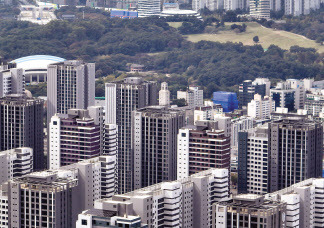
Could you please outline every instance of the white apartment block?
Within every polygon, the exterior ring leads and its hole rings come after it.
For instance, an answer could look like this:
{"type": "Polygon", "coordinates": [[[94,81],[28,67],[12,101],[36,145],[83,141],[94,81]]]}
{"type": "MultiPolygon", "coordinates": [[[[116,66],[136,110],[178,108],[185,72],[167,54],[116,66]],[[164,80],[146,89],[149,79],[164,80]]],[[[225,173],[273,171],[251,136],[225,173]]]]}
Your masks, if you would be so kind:
{"type": "Polygon", "coordinates": [[[284,1],[285,7],[285,14],[288,15],[295,15],[293,16],[306,15],[308,14],[312,11],[310,10],[315,10],[320,8],[321,1],[319,0],[286,0],[284,1]]]}
{"type": "Polygon", "coordinates": [[[23,94],[25,90],[25,79],[23,71],[23,69],[19,68],[14,68],[8,69],[8,65],[2,65],[0,71],[0,98],[5,96],[9,94],[23,94]]]}
{"type": "Polygon", "coordinates": [[[224,8],[226,11],[231,10],[233,11],[237,9],[247,9],[249,8],[249,4],[250,0],[224,0],[224,8]]]}
{"type": "Polygon", "coordinates": [[[275,103],[273,102],[271,97],[265,96],[262,100],[262,96],[258,94],[255,94],[254,96],[254,100],[253,100],[249,103],[248,104],[247,110],[248,112],[248,116],[252,117],[256,119],[266,119],[270,118],[271,114],[271,113],[275,111],[275,103]]]}
{"type": "Polygon", "coordinates": [[[287,204],[287,227],[301,227],[305,228],[318,227],[324,227],[324,178],[311,178],[293,185],[289,187],[276,192],[270,193],[265,195],[265,198],[273,200],[280,200],[286,202],[287,204]],[[289,222],[292,226],[288,226],[289,222]],[[288,213],[288,208],[290,210],[288,213]]]}
{"type": "Polygon", "coordinates": [[[161,11],[161,1],[159,0],[139,0],[137,5],[138,11],[138,16],[141,17],[157,16],[160,15],[161,11]]]}
{"type": "Polygon", "coordinates": [[[224,1],[220,0],[193,0],[192,3],[192,9],[197,12],[202,9],[206,7],[207,8],[212,11],[219,9],[223,9],[224,5],[224,1]]]}
{"type": "Polygon", "coordinates": [[[199,88],[197,87],[189,87],[189,90],[187,91],[177,91],[177,99],[185,99],[187,103],[188,106],[191,107],[203,106],[203,90],[199,90],[199,88]]]}
{"type": "MultiPolygon", "coordinates": [[[[102,199],[95,202],[94,209],[112,213],[112,216],[126,216],[126,218],[133,216],[139,216],[142,223],[147,224],[149,228],[170,227],[181,227],[185,228],[202,227],[209,227],[211,224],[211,213],[213,204],[229,197],[228,174],[228,169],[211,169],[180,180],[170,182],[166,182],[150,186],[121,195],[116,195],[108,199],[102,199]]],[[[80,223],[80,219],[85,216],[79,215],[78,225],[80,223]]],[[[90,226],[77,226],[81,228],[90,226]]]]}
{"type": "Polygon", "coordinates": [[[260,18],[270,19],[270,0],[250,0],[250,16],[253,18],[262,19],[260,18]]]}
{"type": "Polygon", "coordinates": [[[22,176],[32,172],[33,170],[33,150],[32,148],[24,147],[20,147],[22,148],[17,148],[5,151],[0,152],[0,184],[1,184],[9,180],[12,180],[13,178],[22,176]]]}
{"type": "Polygon", "coordinates": [[[254,119],[255,118],[242,116],[242,117],[236,119],[232,119],[231,122],[231,147],[233,148],[237,148],[238,144],[238,133],[242,131],[246,131],[254,127],[254,119]]]}

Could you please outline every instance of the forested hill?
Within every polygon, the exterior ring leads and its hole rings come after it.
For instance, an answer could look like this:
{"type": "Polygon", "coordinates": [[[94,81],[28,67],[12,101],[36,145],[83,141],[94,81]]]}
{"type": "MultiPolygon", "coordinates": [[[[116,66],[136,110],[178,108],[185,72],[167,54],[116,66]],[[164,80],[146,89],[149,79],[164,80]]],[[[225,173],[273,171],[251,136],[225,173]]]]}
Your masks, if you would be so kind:
{"type": "Polygon", "coordinates": [[[202,41],[195,44],[187,41],[183,38],[177,29],[170,27],[164,19],[154,18],[139,18],[130,20],[112,19],[79,20],[72,22],[56,20],[44,26],[23,22],[0,20],[0,55],[9,60],[25,56],[39,54],[53,55],[69,59],[81,59],[96,62],[96,77],[102,77],[113,74],[117,77],[121,74],[120,71],[127,71],[126,63],[135,63],[144,64],[146,69],[160,73],[154,80],[167,80],[170,84],[171,92],[175,93],[176,89],[183,87],[191,83],[196,83],[204,88],[206,97],[210,97],[212,92],[218,90],[234,90],[234,86],[246,79],[253,79],[257,77],[266,77],[278,79],[313,77],[320,79],[324,78],[323,58],[315,50],[296,47],[292,47],[290,51],[285,51],[273,45],[265,52],[260,45],[245,46],[241,44],[208,42],[202,41]],[[164,77],[165,73],[171,74],[171,77],[164,77]]]}

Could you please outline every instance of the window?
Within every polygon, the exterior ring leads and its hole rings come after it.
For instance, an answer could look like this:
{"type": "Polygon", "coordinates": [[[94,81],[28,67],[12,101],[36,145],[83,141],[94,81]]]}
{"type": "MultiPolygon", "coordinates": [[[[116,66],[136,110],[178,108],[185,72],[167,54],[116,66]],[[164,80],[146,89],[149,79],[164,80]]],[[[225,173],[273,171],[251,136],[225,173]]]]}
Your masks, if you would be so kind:
{"type": "Polygon", "coordinates": [[[87,225],[87,220],[82,219],[81,224],[82,225],[87,225]]]}

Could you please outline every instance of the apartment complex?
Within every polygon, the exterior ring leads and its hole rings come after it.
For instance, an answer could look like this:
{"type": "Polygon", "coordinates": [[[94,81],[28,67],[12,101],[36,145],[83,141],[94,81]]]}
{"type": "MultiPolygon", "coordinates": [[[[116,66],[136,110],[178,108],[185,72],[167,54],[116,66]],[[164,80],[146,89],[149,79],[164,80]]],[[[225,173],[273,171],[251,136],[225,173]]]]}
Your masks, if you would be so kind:
{"type": "Polygon", "coordinates": [[[106,89],[106,109],[105,124],[116,124],[118,127],[118,183],[120,193],[131,191],[134,187],[133,170],[134,159],[131,148],[132,118],[132,112],[137,109],[157,104],[157,87],[156,82],[148,82],[138,77],[130,77],[121,81],[110,83],[106,83],[105,87],[106,89]]]}
{"type": "Polygon", "coordinates": [[[255,118],[242,116],[243,117],[241,117],[234,119],[231,120],[231,148],[233,149],[237,149],[238,145],[238,136],[239,132],[244,131],[246,131],[254,127],[254,119],[255,118]]]}
{"type": "Polygon", "coordinates": [[[0,187],[1,211],[0,209],[1,219],[1,227],[14,227],[18,228],[23,227],[76,227],[77,218],[79,213],[89,208],[93,208],[95,201],[101,198],[108,198],[116,194],[116,178],[114,175],[114,168],[109,156],[102,156],[86,160],[70,165],[62,167],[57,170],[49,170],[31,173],[14,179],[2,184],[0,187]]]}
{"type": "Polygon", "coordinates": [[[184,111],[172,109],[162,106],[150,106],[133,111],[132,124],[132,147],[134,159],[134,185],[135,189],[151,185],[165,181],[169,181],[176,180],[177,166],[177,136],[179,129],[183,127],[185,123],[185,115],[184,111]]]}
{"type": "Polygon", "coordinates": [[[32,148],[24,147],[20,147],[22,148],[17,148],[0,152],[0,184],[17,177],[19,177],[27,174],[33,172],[33,152],[32,148]]]}
{"type": "Polygon", "coordinates": [[[80,161],[98,156],[103,153],[103,122],[104,118],[103,113],[103,108],[100,106],[90,106],[87,110],[79,109],[69,109],[66,114],[57,114],[51,118],[51,121],[49,127],[49,169],[57,169],[61,166],[69,165],[80,161]]]}
{"type": "Polygon", "coordinates": [[[305,104],[304,109],[307,110],[308,114],[312,115],[316,117],[317,117],[321,114],[319,113],[324,113],[324,95],[316,94],[306,94],[305,104]]]}
{"type": "Polygon", "coordinates": [[[90,106],[95,105],[95,63],[85,63],[81,61],[77,60],[72,60],[48,65],[47,73],[48,77],[47,84],[47,123],[49,123],[52,116],[57,113],[66,114],[69,109],[86,109],[90,106]]]}
{"type": "Polygon", "coordinates": [[[215,129],[215,127],[208,123],[207,126],[188,126],[180,129],[178,136],[178,141],[177,168],[177,178],[180,179],[185,178],[196,173],[207,170],[213,168],[220,168],[230,170],[230,137],[225,136],[224,131],[215,129]]]}
{"type": "MultiPolygon", "coordinates": [[[[140,217],[142,223],[147,224],[147,227],[153,228],[166,227],[209,227],[212,223],[211,215],[212,209],[212,204],[216,203],[227,198],[229,194],[228,183],[228,169],[211,169],[186,178],[171,182],[166,182],[150,186],[121,195],[116,195],[109,199],[102,199],[95,202],[94,209],[100,210],[99,213],[107,212],[112,213],[111,220],[116,216],[123,216],[128,219],[140,217]]],[[[83,212],[79,217],[78,225],[82,221],[82,216],[89,212],[83,212]]],[[[105,219],[110,219],[107,215],[105,219]]]]}
{"type": "Polygon", "coordinates": [[[285,13],[287,15],[292,15],[294,16],[305,15],[309,14],[312,10],[316,10],[320,8],[321,1],[317,0],[286,0],[284,1],[285,13]]]}
{"type": "Polygon", "coordinates": [[[12,94],[2,98],[0,98],[0,151],[23,147],[29,147],[33,149],[33,169],[38,170],[44,168],[44,152],[43,133],[43,100],[34,98],[29,98],[22,94],[12,94]]]}

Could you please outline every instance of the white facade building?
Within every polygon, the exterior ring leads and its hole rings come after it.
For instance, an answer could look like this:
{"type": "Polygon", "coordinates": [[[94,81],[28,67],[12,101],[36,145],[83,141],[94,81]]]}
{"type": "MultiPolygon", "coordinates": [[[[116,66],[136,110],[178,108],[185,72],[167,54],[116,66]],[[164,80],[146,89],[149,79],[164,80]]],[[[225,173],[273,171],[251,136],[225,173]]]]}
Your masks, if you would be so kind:
{"type": "Polygon", "coordinates": [[[249,103],[248,104],[247,110],[248,112],[248,116],[252,117],[256,119],[266,119],[270,118],[271,114],[271,113],[275,111],[275,103],[273,102],[271,97],[265,96],[262,100],[262,96],[258,94],[255,94],[254,96],[254,100],[253,100],[249,103]]]}
{"type": "Polygon", "coordinates": [[[260,18],[270,19],[270,0],[250,0],[250,16],[253,18],[262,19],[260,18]]]}
{"type": "Polygon", "coordinates": [[[207,8],[212,11],[219,9],[223,9],[224,5],[224,1],[220,0],[193,0],[192,3],[192,9],[197,12],[202,9],[206,7],[207,8]]]}
{"type": "MultiPolygon", "coordinates": [[[[121,195],[116,195],[109,199],[96,200],[94,209],[98,210],[115,212],[118,216],[122,215],[127,217],[130,216],[140,216],[142,223],[148,224],[148,228],[152,228],[161,226],[190,228],[197,227],[209,227],[211,224],[211,216],[212,204],[229,197],[228,180],[228,169],[211,169],[206,171],[196,174],[186,178],[171,182],[166,182],[150,186],[121,195]]],[[[82,217],[80,214],[78,224],[82,217]]],[[[79,226],[83,228],[88,226],[79,226]]]]}
{"type": "Polygon", "coordinates": [[[271,83],[269,79],[267,78],[256,78],[252,83],[252,85],[260,85],[265,84],[266,86],[266,90],[265,94],[266,96],[270,96],[270,91],[271,83]]]}
{"type": "Polygon", "coordinates": [[[161,1],[159,0],[139,0],[137,5],[138,7],[138,16],[141,17],[147,17],[156,15],[156,16],[160,15],[161,11],[161,1]]]}
{"type": "Polygon", "coordinates": [[[33,152],[32,148],[24,147],[20,147],[22,148],[17,148],[5,151],[0,152],[0,184],[1,184],[9,180],[12,180],[13,178],[22,176],[32,172],[33,170],[33,152]]]}
{"type": "Polygon", "coordinates": [[[161,90],[159,92],[159,105],[162,106],[169,106],[170,104],[170,91],[168,89],[168,84],[166,82],[162,82],[164,83],[161,83],[161,90]]]}
{"type": "Polygon", "coordinates": [[[25,80],[23,72],[24,71],[20,68],[8,68],[8,65],[3,65],[1,66],[0,67],[0,98],[5,96],[9,94],[23,94],[25,90],[25,80]]]}

